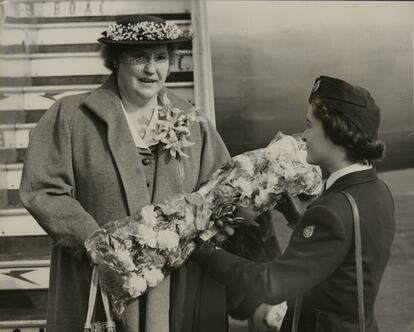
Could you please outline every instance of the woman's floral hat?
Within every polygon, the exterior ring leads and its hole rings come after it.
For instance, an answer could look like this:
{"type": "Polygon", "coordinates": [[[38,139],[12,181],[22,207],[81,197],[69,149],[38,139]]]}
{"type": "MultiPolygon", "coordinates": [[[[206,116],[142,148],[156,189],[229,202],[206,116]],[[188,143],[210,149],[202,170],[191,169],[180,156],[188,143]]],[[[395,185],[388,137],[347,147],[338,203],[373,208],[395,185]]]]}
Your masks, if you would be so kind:
{"type": "Polygon", "coordinates": [[[115,23],[109,25],[107,29],[102,34],[104,37],[99,38],[98,41],[105,44],[153,44],[176,43],[189,41],[193,38],[190,32],[181,30],[175,23],[168,22],[156,16],[140,15],[135,15],[133,16],[123,17],[115,23]]]}

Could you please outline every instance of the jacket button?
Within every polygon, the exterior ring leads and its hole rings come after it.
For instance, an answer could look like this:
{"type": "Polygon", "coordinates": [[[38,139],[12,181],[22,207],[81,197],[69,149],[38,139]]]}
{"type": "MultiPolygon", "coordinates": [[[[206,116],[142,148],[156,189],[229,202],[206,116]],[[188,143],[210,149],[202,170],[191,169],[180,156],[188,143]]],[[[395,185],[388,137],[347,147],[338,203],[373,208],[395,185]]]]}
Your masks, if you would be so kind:
{"type": "Polygon", "coordinates": [[[142,160],[142,164],[146,166],[150,164],[150,159],[149,158],[145,158],[143,159],[142,160]]]}

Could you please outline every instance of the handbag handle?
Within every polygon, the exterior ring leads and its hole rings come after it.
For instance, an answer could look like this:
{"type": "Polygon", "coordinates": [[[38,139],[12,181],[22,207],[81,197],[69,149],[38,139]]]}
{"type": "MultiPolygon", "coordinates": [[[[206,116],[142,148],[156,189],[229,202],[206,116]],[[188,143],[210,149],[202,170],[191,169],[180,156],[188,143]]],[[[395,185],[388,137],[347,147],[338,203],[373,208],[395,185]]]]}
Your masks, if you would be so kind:
{"type": "MultiPolygon", "coordinates": [[[[355,247],[356,272],[357,276],[357,293],[358,297],[359,319],[359,332],[365,332],[365,313],[364,306],[363,283],[363,277],[362,254],[362,246],[360,224],[360,217],[358,207],[354,198],[348,193],[344,191],[340,191],[347,199],[350,204],[352,211],[354,227],[355,247]]],[[[302,304],[302,296],[298,296],[296,299],[295,304],[292,327],[292,332],[298,332],[299,321],[302,304]]]]}
{"type": "Polygon", "coordinates": [[[112,317],[112,311],[111,313],[109,302],[106,291],[103,288],[99,282],[99,270],[97,265],[94,265],[93,267],[90,287],[88,305],[88,309],[86,318],[84,326],[84,332],[92,332],[94,323],[92,323],[93,315],[95,310],[98,285],[101,292],[101,295],[106,317],[107,321],[106,324],[107,332],[115,332],[115,324],[112,317]]]}
{"type": "Polygon", "coordinates": [[[105,290],[100,283],[100,287],[103,304],[106,316],[107,322],[106,327],[107,325],[107,332],[115,332],[115,323],[113,319],[107,294],[105,290]]]}
{"type": "Polygon", "coordinates": [[[88,309],[86,318],[84,326],[84,332],[88,332],[92,331],[92,317],[95,309],[97,290],[98,281],[99,275],[98,270],[96,266],[93,266],[91,281],[90,286],[88,305],[88,309]]]}

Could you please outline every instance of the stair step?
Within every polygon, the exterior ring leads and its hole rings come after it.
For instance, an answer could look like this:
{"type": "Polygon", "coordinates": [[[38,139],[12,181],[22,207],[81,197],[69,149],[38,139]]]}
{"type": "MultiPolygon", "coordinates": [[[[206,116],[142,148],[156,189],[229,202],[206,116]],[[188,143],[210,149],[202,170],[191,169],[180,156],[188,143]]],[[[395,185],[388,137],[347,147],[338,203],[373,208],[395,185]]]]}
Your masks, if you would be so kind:
{"type": "Polygon", "coordinates": [[[0,131],[1,135],[0,146],[2,148],[27,148],[29,140],[30,131],[36,127],[36,123],[24,123],[22,124],[19,123],[15,124],[4,124],[0,125],[0,131]]]}
{"type": "MultiPolygon", "coordinates": [[[[48,290],[32,289],[34,290],[4,290],[0,291],[1,296],[2,300],[0,303],[0,321],[7,320],[35,319],[39,319],[43,317],[36,317],[35,314],[38,311],[45,310],[47,306],[47,298],[48,290]],[[23,310],[34,310],[30,317],[11,317],[9,310],[15,310],[20,308],[23,310]]],[[[21,312],[18,313],[21,315],[21,312]]]]}
{"type": "Polygon", "coordinates": [[[33,289],[29,290],[0,290],[0,297],[3,301],[0,301],[0,328],[11,327],[36,326],[40,327],[45,325],[45,321],[46,316],[48,291],[47,289],[33,289]]]}
{"type": "MultiPolygon", "coordinates": [[[[23,163],[25,158],[27,149],[5,148],[7,149],[0,149],[0,164],[10,164],[23,163]]],[[[0,118],[2,114],[2,112],[1,111],[0,114],[0,118]]]]}
{"type": "MultiPolygon", "coordinates": [[[[24,91],[14,89],[5,87],[0,87],[4,94],[0,99],[0,113],[10,111],[20,112],[25,111],[27,116],[37,112],[43,112],[51,106],[56,101],[66,96],[84,93],[98,86],[71,85],[73,86],[53,86],[40,88],[34,87],[25,87],[24,91]]],[[[167,83],[167,86],[182,97],[184,98],[193,100],[193,96],[188,94],[188,90],[193,87],[190,83],[185,84],[176,82],[178,83],[167,83]]],[[[35,123],[38,121],[29,121],[25,120],[26,123],[35,123]]],[[[23,121],[16,121],[16,123],[20,123],[23,121]]]]}
{"type": "MultiPolygon", "coordinates": [[[[77,84],[88,85],[101,84],[107,79],[108,75],[104,74],[98,74],[94,75],[78,75],[66,76],[62,75],[60,76],[41,76],[33,77],[22,76],[18,77],[10,76],[0,76],[0,85],[19,88],[23,86],[32,87],[40,87],[54,85],[68,85],[77,84]]],[[[193,72],[172,72],[167,78],[167,82],[193,82],[193,72]]]]}
{"type": "Polygon", "coordinates": [[[14,189],[12,190],[0,190],[0,209],[16,209],[23,208],[23,206],[20,200],[19,191],[18,189],[14,189]]]}
{"type": "Polygon", "coordinates": [[[46,320],[42,319],[44,320],[38,320],[4,321],[0,321],[0,332],[45,332],[46,320]]]}
{"type": "MultiPolygon", "coordinates": [[[[33,86],[0,86],[0,93],[5,94],[10,94],[33,93],[60,93],[68,91],[89,91],[99,87],[99,84],[86,84],[75,83],[67,85],[55,85],[33,86]]],[[[175,88],[191,87],[195,86],[193,82],[168,82],[164,85],[168,88],[176,89],[175,88]]]]}
{"type": "MultiPolygon", "coordinates": [[[[49,276],[50,268],[46,266],[42,266],[38,267],[35,266],[31,267],[27,265],[31,263],[35,265],[35,264],[44,265],[49,264],[49,261],[31,261],[29,262],[25,261],[20,262],[23,267],[2,267],[0,263],[0,290],[21,290],[44,289],[48,289],[49,285],[49,276]]],[[[7,262],[7,264],[12,265],[17,262],[7,262]]]]}
{"type": "Polygon", "coordinates": [[[48,268],[50,265],[50,255],[38,255],[36,256],[31,254],[27,255],[8,255],[6,260],[6,255],[2,254],[0,256],[1,260],[0,261],[0,269],[23,268],[48,268]]]}
{"type": "Polygon", "coordinates": [[[20,208],[22,209],[4,209],[0,210],[0,237],[21,236],[29,236],[46,235],[45,231],[44,231],[36,221],[28,212],[26,209],[20,208]]]}
{"type": "Polygon", "coordinates": [[[17,236],[1,237],[0,246],[0,258],[6,255],[25,255],[29,254],[35,256],[39,256],[50,255],[51,250],[52,242],[51,238],[47,235],[41,235],[39,236],[17,236]]]}
{"type": "MultiPolygon", "coordinates": [[[[7,77],[30,77],[31,80],[37,77],[69,76],[84,75],[107,75],[111,73],[104,65],[99,52],[77,52],[75,53],[51,53],[43,54],[41,53],[5,55],[0,55],[0,67],[3,68],[1,75],[7,77]]],[[[193,72],[193,64],[191,51],[185,50],[181,50],[177,52],[177,61],[172,64],[170,68],[171,73],[180,72],[193,72]]]]}

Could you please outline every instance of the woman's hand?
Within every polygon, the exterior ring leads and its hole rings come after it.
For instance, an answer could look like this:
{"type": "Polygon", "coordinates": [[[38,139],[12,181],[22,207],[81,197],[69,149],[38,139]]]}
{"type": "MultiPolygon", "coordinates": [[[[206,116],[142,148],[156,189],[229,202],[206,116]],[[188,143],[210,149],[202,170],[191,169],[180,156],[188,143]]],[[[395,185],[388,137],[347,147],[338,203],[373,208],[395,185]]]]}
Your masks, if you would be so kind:
{"type": "Polygon", "coordinates": [[[234,212],[234,216],[248,220],[254,221],[260,214],[261,213],[253,210],[254,209],[246,208],[241,206],[237,206],[234,212]]]}
{"type": "MultiPolygon", "coordinates": [[[[260,215],[260,213],[251,209],[239,206],[238,205],[234,211],[233,216],[236,218],[242,218],[247,220],[254,224],[254,220],[260,215]]],[[[223,232],[220,232],[220,233],[216,235],[216,240],[217,238],[218,242],[222,242],[224,236],[224,238],[231,236],[235,233],[235,229],[231,226],[226,224],[223,224],[221,228],[223,232]]]]}
{"type": "Polygon", "coordinates": [[[98,265],[98,256],[97,252],[92,249],[87,249],[86,252],[87,256],[91,266],[98,265]]]}
{"type": "Polygon", "coordinates": [[[299,221],[304,212],[305,208],[301,203],[301,202],[297,196],[292,196],[286,192],[282,192],[279,196],[275,209],[282,213],[288,222],[293,224],[299,221]]]}
{"type": "Polygon", "coordinates": [[[193,259],[194,258],[199,261],[203,261],[203,259],[210,256],[217,248],[209,242],[201,240],[202,239],[197,239],[198,243],[198,245],[197,249],[195,249],[191,255],[193,259]]]}

